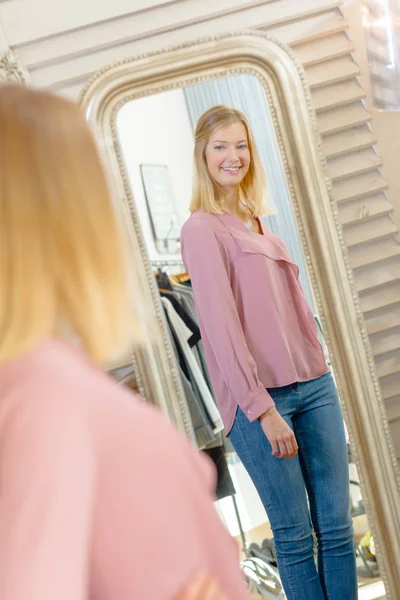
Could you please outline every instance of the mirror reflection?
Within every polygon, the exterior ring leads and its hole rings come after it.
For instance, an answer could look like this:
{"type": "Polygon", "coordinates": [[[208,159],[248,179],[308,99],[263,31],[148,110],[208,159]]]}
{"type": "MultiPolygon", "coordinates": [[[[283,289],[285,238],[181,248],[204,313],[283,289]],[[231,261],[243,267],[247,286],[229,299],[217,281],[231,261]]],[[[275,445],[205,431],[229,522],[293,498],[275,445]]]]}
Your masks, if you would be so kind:
{"type": "MultiPolygon", "coordinates": [[[[214,80],[135,100],[120,109],[117,125],[120,144],[157,284],[198,447],[215,463],[218,476],[216,509],[233,537],[240,543],[243,574],[254,597],[305,600],[382,598],[384,592],[360,489],[360,484],[342,417],[331,365],[297,228],[283,162],[266,97],[260,82],[250,74],[214,80]]],[[[122,382],[133,386],[134,377],[128,367],[113,373],[122,382]]]]}

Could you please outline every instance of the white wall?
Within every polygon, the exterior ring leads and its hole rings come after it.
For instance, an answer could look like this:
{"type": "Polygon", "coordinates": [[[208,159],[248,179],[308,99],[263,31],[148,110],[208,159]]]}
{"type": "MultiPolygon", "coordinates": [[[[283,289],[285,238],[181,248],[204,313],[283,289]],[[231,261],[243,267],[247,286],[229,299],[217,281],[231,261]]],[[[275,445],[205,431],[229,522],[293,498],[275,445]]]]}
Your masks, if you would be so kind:
{"type": "MultiPolygon", "coordinates": [[[[176,206],[181,226],[189,215],[189,205],[191,196],[192,180],[193,133],[185,101],[183,90],[179,89],[136,100],[125,105],[118,114],[118,131],[122,146],[125,163],[139,213],[151,261],[166,257],[166,255],[160,256],[154,242],[140,171],[140,164],[160,164],[168,167],[176,200],[176,206]]],[[[179,254],[170,258],[180,258],[179,254]]]]}

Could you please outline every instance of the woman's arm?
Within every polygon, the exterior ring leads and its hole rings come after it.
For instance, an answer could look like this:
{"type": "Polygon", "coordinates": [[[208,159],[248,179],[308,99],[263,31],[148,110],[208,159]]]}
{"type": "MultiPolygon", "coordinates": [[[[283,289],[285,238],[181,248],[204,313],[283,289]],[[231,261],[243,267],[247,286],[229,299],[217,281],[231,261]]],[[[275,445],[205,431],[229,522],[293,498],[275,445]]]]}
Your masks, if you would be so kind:
{"type": "Polygon", "coordinates": [[[219,367],[220,374],[241,408],[250,421],[254,421],[275,404],[259,379],[255,362],[249,351],[239,317],[229,278],[229,263],[227,251],[218,240],[213,230],[208,223],[200,219],[191,219],[185,225],[182,232],[182,250],[183,258],[191,278],[200,328],[206,334],[219,367]]]}

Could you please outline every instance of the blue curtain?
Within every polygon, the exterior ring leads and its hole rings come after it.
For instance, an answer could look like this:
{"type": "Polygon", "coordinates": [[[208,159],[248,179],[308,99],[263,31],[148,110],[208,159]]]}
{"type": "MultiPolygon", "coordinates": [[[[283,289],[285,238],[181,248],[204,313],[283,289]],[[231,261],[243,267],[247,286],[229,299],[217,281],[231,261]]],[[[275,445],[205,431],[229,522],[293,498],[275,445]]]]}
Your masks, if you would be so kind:
{"type": "Polygon", "coordinates": [[[316,312],[310,283],[307,274],[305,262],[284,172],[275,135],[273,124],[268,108],[264,91],[261,84],[256,77],[249,75],[239,75],[234,77],[224,78],[186,87],[184,91],[190,119],[194,130],[199,117],[207,110],[218,104],[224,104],[240,110],[246,115],[252,129],[257,147],[266,173],[269,189],[272,208],[275,212],[264,219],[270,230],[284,240],[294,261],[300,267],[300,276],[304,291],[312,311],[316,312]]]}

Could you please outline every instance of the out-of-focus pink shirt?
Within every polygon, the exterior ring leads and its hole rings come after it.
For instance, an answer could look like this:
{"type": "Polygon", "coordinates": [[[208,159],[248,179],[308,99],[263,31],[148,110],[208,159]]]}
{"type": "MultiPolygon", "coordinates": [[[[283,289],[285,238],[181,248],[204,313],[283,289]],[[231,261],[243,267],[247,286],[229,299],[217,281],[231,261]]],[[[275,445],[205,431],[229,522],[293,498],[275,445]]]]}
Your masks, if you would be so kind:
{"type": "Polygon", "coordinates": [[[8,600],[172,600],[189,577],[202,570],[215,575],[230,600],[244,600],[248,598],[241,581],[238,548],[221,523],[213,506],[214,472],[206,457],[201,456],[184,440],[158,411],[138,400],[133,394],[119,386],[86,360],[81,353],[60,341],[48,340],[29,353],[0,367],[0,599],[8,600]]]}
{"type": "Polygon", "coordinates": [[[252,232],[238,217],[230,214],[219,215],[202,211],[194,212],[183,227],[181,237],[183,258],[191,279],[202,338],[215,396],[227,434],[232,428],[238,405],[252,422],[275,404],[266,389],[314,379],[329,371],[317,334],[317,325],[305,298],[299,278],[299,269],[293,262],[284,243],[260,221],[264,235],[252,232]]]}

